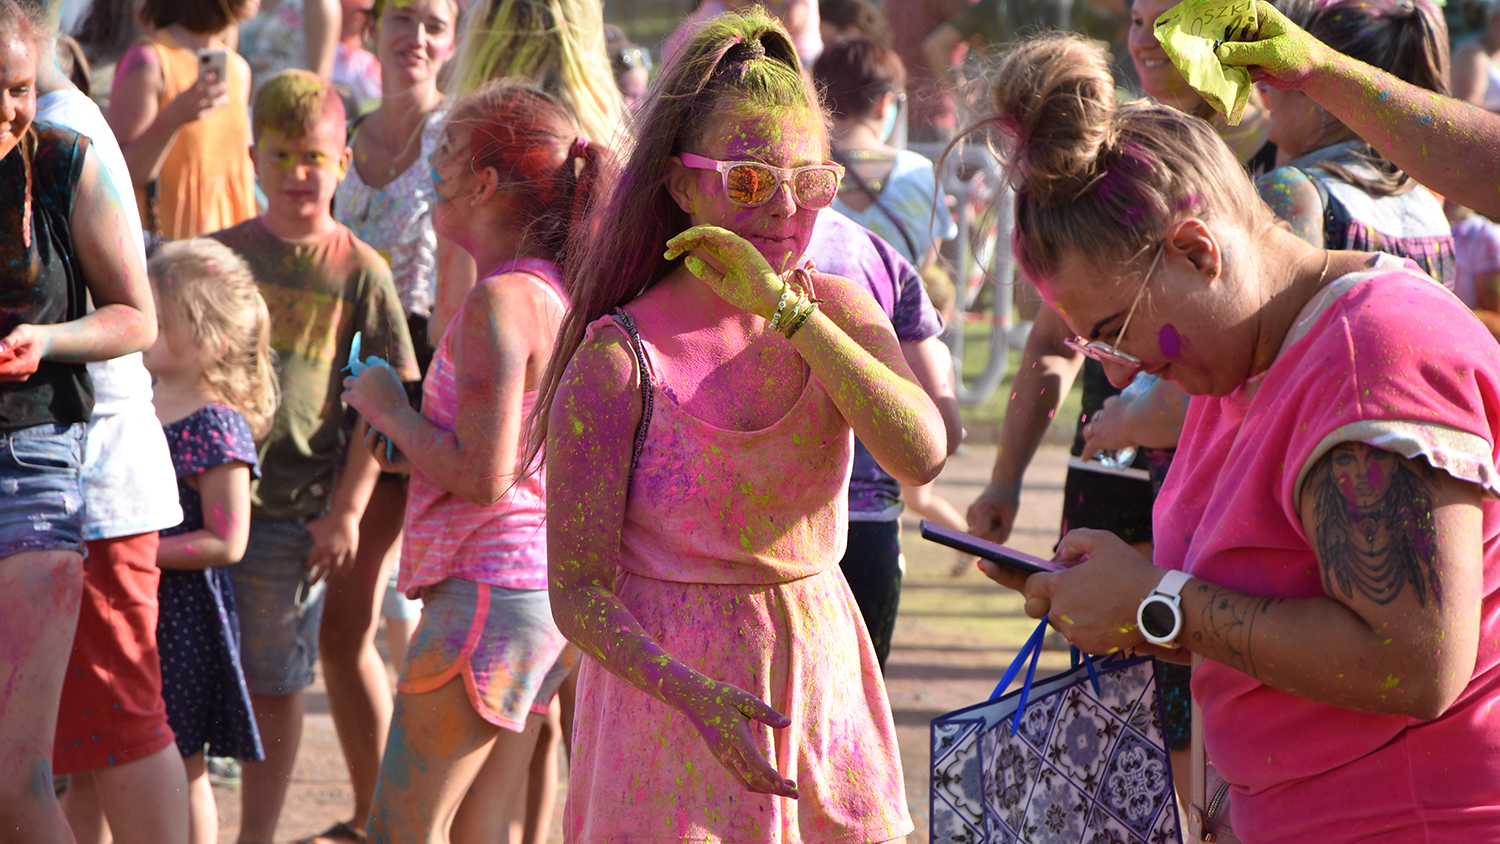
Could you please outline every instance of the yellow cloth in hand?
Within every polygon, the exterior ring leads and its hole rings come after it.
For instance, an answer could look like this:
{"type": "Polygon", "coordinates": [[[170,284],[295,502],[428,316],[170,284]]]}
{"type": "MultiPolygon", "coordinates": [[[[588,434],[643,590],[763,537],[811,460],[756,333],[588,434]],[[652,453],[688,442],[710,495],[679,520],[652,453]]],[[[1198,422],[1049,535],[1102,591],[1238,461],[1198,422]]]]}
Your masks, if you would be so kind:
{"type": "Polygon", "coordinates": [[[1258,30],[1258,19],[1253,0],[1185,0],[1162,14],[1155,22],[1155,33],[1164,50],[1188,83],[1215,109],[1225,115],[1229,124],[1239,125],[1252,84],[1248,69],[1240,67],[1227,67],[1219,62],[1215,50],[1223,41],[1250,40],[1258,30]]]}

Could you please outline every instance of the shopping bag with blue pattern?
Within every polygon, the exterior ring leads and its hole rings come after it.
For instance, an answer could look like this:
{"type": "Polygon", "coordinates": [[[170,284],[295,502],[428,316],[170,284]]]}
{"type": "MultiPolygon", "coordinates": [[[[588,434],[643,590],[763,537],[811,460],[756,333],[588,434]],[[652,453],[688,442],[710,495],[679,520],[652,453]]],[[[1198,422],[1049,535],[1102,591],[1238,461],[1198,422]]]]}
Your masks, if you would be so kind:
{"type": "Polygon", "coordinates": [[[1043,620],[1003,677],[989,700],[932,720],[931,841],[935,844],[1181,844],[1169,757],[1164,742],[1154,662],[1150,657],[1090,659],[1074,650],[1071,670],[1034,682],[1035,669],[1047,623],[1043,620]],[[1027,674],[1021,690],[1003,695],[1024,665],[1027,674]]]}

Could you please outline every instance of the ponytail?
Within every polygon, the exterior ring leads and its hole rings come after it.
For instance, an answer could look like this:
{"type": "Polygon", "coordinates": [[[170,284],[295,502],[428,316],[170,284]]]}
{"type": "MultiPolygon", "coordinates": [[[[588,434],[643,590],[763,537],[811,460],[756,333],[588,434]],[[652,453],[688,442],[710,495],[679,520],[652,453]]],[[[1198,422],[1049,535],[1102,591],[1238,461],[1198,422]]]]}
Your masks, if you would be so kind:
{"type": "Polygon", "coordinates": [[[1329,47],[1343,54],[1389,73],[1411,84],[1446,95],[1449,91],[1450,53],[1447,24],[1440,10],[1429,0],[1338,0],[1322,3],[1311,0],[1283,0],[1279,4],[1292,20],[1329,47]]]}
{"type": "Polygon", "coordinates": [[[501,80],[489,82],[462,98],[453,110],[447,124],[470,127],[470,171],[477,172],[493,167],[525,210],[526,234],[546,251],[551,259],[566,267],[567,244],[584,219],[610,157],[608,149],[580,135],[568,109],[559,100],[535,88],[501,80]]]}

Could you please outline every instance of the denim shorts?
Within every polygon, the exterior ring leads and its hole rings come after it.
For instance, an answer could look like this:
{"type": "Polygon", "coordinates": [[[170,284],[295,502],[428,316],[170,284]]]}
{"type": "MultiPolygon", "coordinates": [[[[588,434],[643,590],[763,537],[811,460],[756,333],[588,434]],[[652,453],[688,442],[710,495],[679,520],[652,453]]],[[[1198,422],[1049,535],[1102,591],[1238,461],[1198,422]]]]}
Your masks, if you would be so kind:
{"type": "Polygon", "coordinates": [[[382,616],[388,620],[413,621],[420,619],[423,605],[421,599],[410,599],[396,587],[393,581],[387,586],[382,599],[382,616]]]}
{"type": "Polygon", "coordinates": [[[0,558],[23,552],[59,550],[83,551],[83,524],[85,516],[80,471],[86,426],[81,423],[69,424],[55,423],[0,433],[0,512],[0,558]]]}
{"type": "Polygon", "coordinates": [[[326,581],[308,587],[304,570],[315,541],[302,520],[269,520],[252,518],[247,549],[241,562],[229,567],[241,628],[241,659],[248,690],[256,695],[283,696],[302,690],[313,683],[326,581]]]}

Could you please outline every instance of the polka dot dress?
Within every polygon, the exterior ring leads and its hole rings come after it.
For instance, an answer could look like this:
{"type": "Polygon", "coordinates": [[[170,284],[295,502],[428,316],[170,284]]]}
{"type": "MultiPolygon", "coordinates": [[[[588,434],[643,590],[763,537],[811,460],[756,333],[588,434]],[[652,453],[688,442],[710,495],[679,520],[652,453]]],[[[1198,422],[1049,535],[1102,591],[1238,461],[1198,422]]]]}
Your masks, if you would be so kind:
{"type": "MultiPolygon", "coordinates": [[[[252,712],[241,663],[239,625],[232,587],[226,566],[198,571],[162,570],[159,588],[158,644],[161,656],[163,689],[168,718],[181,753],[186,757],[208,748],[208,755],[258,761],[265,758],[252,712]]],[[[259,476],[254,440],[246,420],[231,407],[210,404],[183,419],[164,426],[176,473],[184,522],[162,533],[163,538],[200,529],[204,526],[201,497],[186,481],[210,468],[237,460],[249,464],[253,476],[259,476]]]]}

